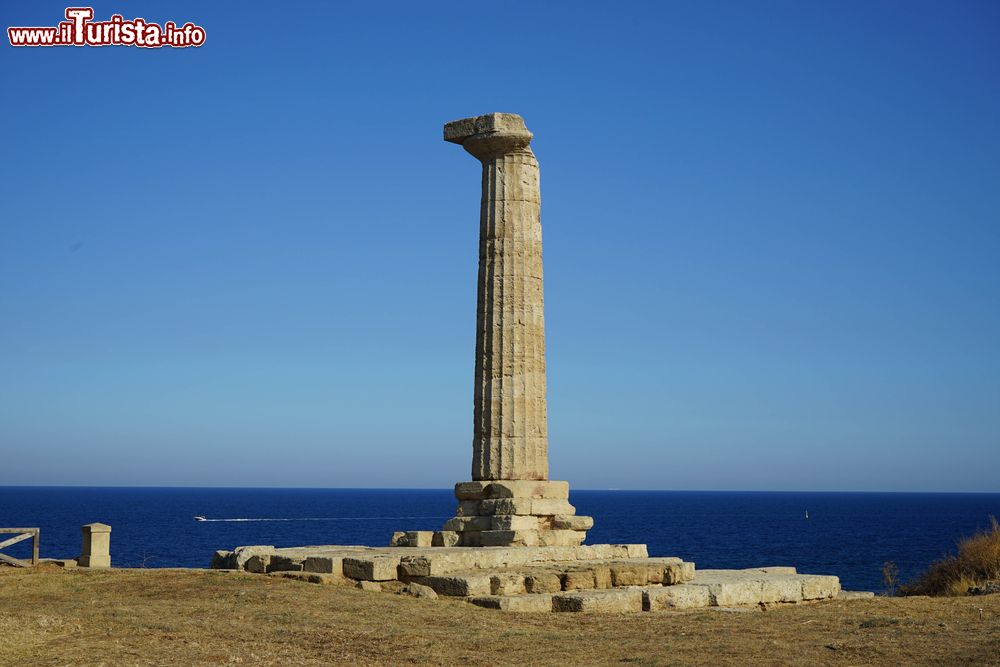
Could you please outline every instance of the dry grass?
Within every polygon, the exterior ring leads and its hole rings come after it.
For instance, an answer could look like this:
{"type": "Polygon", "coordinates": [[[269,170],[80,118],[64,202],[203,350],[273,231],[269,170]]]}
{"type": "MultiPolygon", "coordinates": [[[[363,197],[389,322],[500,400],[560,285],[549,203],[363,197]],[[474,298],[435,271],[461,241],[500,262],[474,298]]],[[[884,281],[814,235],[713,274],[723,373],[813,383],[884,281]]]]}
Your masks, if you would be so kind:
{"type": "Polygon", "coordinates": [[[717,611],[620,615],[543,614],[517,615],[484,610],[456,601],[430,601],[253,575],[200,571],[62,571],[52,567],[28,571],[0,568],[0,655],[6,664],[59,665],[226,665],[430,664],[557,665],[575,664],[598,665],[815,665],[1000,665],[1000,595],[975,598],[892,598],[786,607],[766,612],[730,613],[717,611]]]}
{"type": "Polygon", "coordinates": [[[959,542],[957,554],[947,556],[931,564],[927,571],[914,581],[901,587],[899,592],[903,595],[966,596],[970,587],[977,586],[989,580],[1000,580],[1000,525],[994,517],[991,528],[959,542]]]}

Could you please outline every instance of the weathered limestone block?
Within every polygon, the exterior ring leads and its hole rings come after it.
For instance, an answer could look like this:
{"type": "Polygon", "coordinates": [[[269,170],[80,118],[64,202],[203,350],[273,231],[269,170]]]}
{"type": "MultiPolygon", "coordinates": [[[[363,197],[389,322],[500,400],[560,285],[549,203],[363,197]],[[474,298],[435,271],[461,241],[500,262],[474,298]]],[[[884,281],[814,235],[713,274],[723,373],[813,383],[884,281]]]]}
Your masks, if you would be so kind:
{"type": "Polygon", "coordinates": [[[479,533],[482,546],[539,546],[539,531],[535,530],[490,530],[479,533]]]}
{"type": "Polygon", "coordinates": [[[418,598],[435,600],[438,599],[437,593],[430,587],[414,582],[410,582],[403,587],[400,592],[403,594],[418,598]]]}
{"type": "Polygon", "coordinates": [[[561,579],[562,589],[567,591],[576,590],[591,590],[597,588],[595,574],[592,569],[584,568],[572,568],[563,572],[561,579]]]}
{"type": "Polygon", "coordinates": [[[839,578],[835,576],[823,575],[798,575],[801,581],[802,591],[802,598],[805,600],[810,600],[830,598],[836,597],[841,589],[839,578]]]}
{"type": "Polygon", "coordinates": [[[503,498],[519,498],[568,500],[569,494],[569,485],[567,481],[507,480],[490,482],[484,489],[484,498],[494,499],[503,498]]]}
{"type": "Polygon", "coordinates": [[[609,589],[613,587],[610,566],[608,563],[595,563],[589,566],[594,573],[595,579],[595,589],[609,589]]]}
{"type": "Polygon", "coordinates": [[[272,555],[266,569],[268,573],[280,571],[303,571],[303,560],[293,558],[279,555],[272,555]]]}
{"type": "Polygon", "coordinates": [[[643,544],[626,544],[622,545],[615,545],[625,549],[625,557],[630,559],[637,558],[644,559],[649,557],[648,554],[647,545],[643,544]]]}
{"type": "MultiPolygon", "coordinates": [[[[713,606],[727,607],[732,606],[750,606],[759,604],[763,596],[763,583],[758,579],[734,578],[716,580],[706,584],[713,606]]],[[[701,583],[696,580],[695,584],[689,585],[697,585],[701,583]]]]}
{"type": "Polygon", "coordinates": [[[327,585],[343,585],[350,581],[338,575],[296,571],[276,571],[269,574],[269,576],[279,578],[286,578],[307,583],[327,585]]]}
{"type": "Polygon", "coordinates": [[[441,531],[435,531],[432,538],[432,546],[437,547],[450,547],[457,546],[459,543],[460,537],[458,532],[443,530],[441,531]]]}
{"type": "Polygon", "coordinates": [[[431,587],[438,595],[457,597],[484,596],[492,594],[492,586],[491,575],[487,573],[455,573],[450,575],[425,577],[416,582],[431,587]]]}
{"type": "Polygon", "coordinates": [[[523,573],[511,572],[492,574],[490,578],[491,584],[491,591],[492,595],[506,596],[509,595],[521,595],[526,593],[525,580],[525,576],[523,573]]]}
{"type": "Polygon", "coordinates": [[[211,569],[237,569],[236,553],[225,550],[217,550],[214,554],[210,566],[211,569]]]}
{"type": "Polygon", "coordinates": [[[486,513],[481,512],[481,505],[482,501],[478,500],[463,500],[458,503],[458,507],[456,511],[456,516],[479,516],[486,513]]]}
{"type": "Polygon", "coordinates": [[[538,531],[540,528],[539,518],[535,516],[511,515],[495,515],[491,517],[481,517],[487,520],[488,526],[481,528],[473,528],[476,530],[511,530],[515,531],[526,530],[538,531]]]}
{"type": "Polygon", "coordinates": [[[592,517],[579,515],[555,515],[552,521],[552,528],[559,530],[563,529],[567,530],[584,531],[592,529],[594,521],[592,517]]]}
{"type": "Polygon", "coordinates": [[[543,613],[552,611],[552,596],[545,594],[536,595],[504,596],[483,596],[470,598],[469,602],[475,605],[489,609],[493,609],[511,612],[543,613]]]}
{"type": "Polygon", "coordinates": [[[392,546],[428,548],[432,546],[433,531],[407,531],[401,534],[394,533],[392,542],[392,546]]]}
{"type": "Polygon", "coordinates": [[[849,591],[841,590],[835,598],[839,600],[862,600],[871,599],[875,596],[874,592],[866,591],[849,591]]]}
{"type": "Polygon", "coordinates": [[[359,556],[343,558],[343,574],[350,578],[365,581],[385,581],[397,579],[397,569],[402,558],[389,556],[359,556]]]}
{"type": "Polygon", "coordinates": [[[643,610],[648,611],[662,611],[678,609],[686,609],[707,607],[711,605],[711,599],[708,587],[683,584],[643,589],[643,610]]]}
{"type": "Polygon", "coordinates": [[[643,590],[637,589],[622,589],[567,592],[553,595],[552,599],[553,611],[562,612],[599,612],[606,613],[641,612],[643,608],[643,590]]]}
{"type": "Polygon", "coordinates": [[[406,541],[406,533],[402,531],[395,531],[390,538],[389,547],[398,547],[407,546],[406,541]]]}
{"type": "Polygon", "coordinates": [[[302,562],[302,572],[308,572],[333,574],[343,577],[343,564],[344,556],[312,556],[305,558],[302,562]]]}
{"type": "Polygon", "coordinates": [[[271,555],[275,550],[275,547],[268,545],[250,545],[246,546],[237,547],[234,551],[236,562],[235,569],[246,569],[246,563],[255,556],[271,555]]]}
{"type": "Polygon", "coordinates": [[[761,581],[762,586],[761,595],[761,602],[767,603],[778,602],[798,602],[802,600],[802,583],[797,575],[766,575],[761,581]]]}
{"type": "Polygon", "coordinates": [[[562,516],[575,515],[576,509],[567,500],[555,499],[546,499],[531,499],[530,504],[530,514],[537,515],[560,515],[562,516]]]}
{"type": "Polygon", "coordinates": [[[493,517],[489,516],[458,516],[452,518],[445,522],[442,530],[459,532],[491,530],[493,527],[493,517]]]}
{"type": "Polygon", "coordinates": [[[364,580],[359,580],[356,585],[357,588],[363,591],[370,592],[382,592],[382,587],[380,583],[372,581],[364,580]]]}
{"type": "Polygon", "coordinates": [[[533,571],[525,575],[525,588],[527,593],[534,594],[554,593],[562,591],[562,585],[560,573],[552,570],[545,570],[538,568],[540,571],[533,571]]]}
{"type": "MultiPolygon", "coordinates": [[[[483,516],[502,515],[531,515],[536,513],[532,511],[534,500],[529,498],[502,498],[500,499],[491,499],[483,500],[478,502],[478,514],[483,516]]],[[[561,502],[559,501],[546,501],[549,502],[561,502]]],[[[550,515],[555,512],[549,512],[550,515]]]]}
{"type": "Polygon", "coordinates": [[[459,546],[466,547],[479,547],[483,546],[481,538],[481,531],[465,531],[460,533],[459,534],[459,546]]]}
{"type": "Polygon", "coordinates": [[[664,565],[637,560],[633,562],[627,561],[618,561],[609,563],[612,585],[616,587],[635,586],[645,586],[650,583],[651,576],[662,580],[664,565]]]}
{"type": "Polygon", "coordinates": [[[244,563],[244,570],[248,572],[262,574],[267,572],[271,557],[271,554],[256,554],[249,557],[244,563]]]}
{"type": "Polygon", "coordinates": [[[575,547],[580,545],[587,535],[584,531],[566,530],[542,530],[538,532],[540,546],[548,546],[575,547]]]}

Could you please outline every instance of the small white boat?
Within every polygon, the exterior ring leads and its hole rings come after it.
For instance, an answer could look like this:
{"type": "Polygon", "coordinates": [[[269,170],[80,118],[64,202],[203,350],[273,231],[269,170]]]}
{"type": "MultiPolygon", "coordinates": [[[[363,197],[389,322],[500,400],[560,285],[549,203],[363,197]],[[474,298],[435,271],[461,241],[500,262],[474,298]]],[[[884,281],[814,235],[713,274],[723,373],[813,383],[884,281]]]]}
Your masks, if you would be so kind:
{"type": "Polygon", "coordinates": [[[206,521],[206,518],[207,517],[198,515],[199,516],[194,516],[194,520],[197,521],[206,521]]]}
{"type": "Polygon", "coordinates": [[[809,514],[807,510],[805,513],[805,519],[809,519],[809,514]]]}

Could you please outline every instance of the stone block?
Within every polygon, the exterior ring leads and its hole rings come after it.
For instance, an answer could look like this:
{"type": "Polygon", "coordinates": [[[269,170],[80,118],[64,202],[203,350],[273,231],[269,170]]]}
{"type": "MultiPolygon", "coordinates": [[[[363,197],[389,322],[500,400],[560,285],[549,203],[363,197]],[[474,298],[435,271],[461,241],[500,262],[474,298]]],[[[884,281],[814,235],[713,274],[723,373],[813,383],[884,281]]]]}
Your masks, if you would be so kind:
{"type": "Polygon", "coordinates": [[[539,546],[546,546],[571,547],[576,547],[580,545],[586,537],[586,533],[582,531],[566,530],[545,530],[539,532],[539,546]]]}
{"type": "Polygon", "coordinates": [[[483,546],[480,531],[465,531],[460,533],[459,534],[459,546],[464,547],[479,547],[483,546]]]}
{"type": "Polygon", "coordinates": [[[521,595],[526,593],[525,580],[524,574],[512,572],[492,574],[490,577],[492,595],[498,595],[502,596],[513,595],[521,595]]]}
{"type": "Polygon", "coordinates": [[[557,499],[530,499],[530,511],[521,513],[526,513],[536,515],[541,515],[564,516],[575,515],[575,508],[567,500],[557,499]]]}
{"type": "Polygon", "coordinates": [[[279,555],[272,555],[266,569],[268,573],[280,571],[303,571],[303,560],[293,558],[279,555]]]}
{"type": "Polygon", "coordinates": [[[605,563],[595,563],[590,566],[595,576],[595,589],[608,589],[612,588],[612,578],[609,564],[605,563]]]}
{"type": "Polygon", "coordinates": [[[248,572],[262,574],[267,572],[271,557],[271,554],[257,554],[249,557],[244,563],[243,569],[248,572]]]}
{"type": "Polygon", "coordinates": [[[368,592],[382,592],[382,588],[381,584],[377,582],[364,580],[357,581],[356,587],[361,590],[368,592]]]}
{"type": "Polygon", "coordinates": [[[305,558],[302,562],[302,572],[324,573],[335,574],[339,576],[343,576],[343,556],[313,556],[305,558]]]}
{"type": "Polygon", "coordinates": [[[482,546],[537,546],[539,543],[539,531],[525,530],[521,531],[505,530],[490,530],[479,533],[482,546]]]}
{"type": "Polygon", "coordinates": [[[387,581],[397,579],[401,558],[389,556],[358,556],[343,558],[343,574],[350,578],[365,581],[387,581]]]}
{"type": "Polygon", "coordinates": [[[404,543],[397,545],[402,546],[424,548],[428,548],[432,546],[433,531],[406,531],[404,534],[404,543]]]}
{"type": "MultiPolygon", "coordinates": [[[[536,514],[531,510],[535,501],[529,498],[502,498],[500,499],[489,499],[478,502],[478,514],[486,516],[499,515],[527,515],[536,514]]],[[[559,501],[537,501],[540,502],[561,502],[559,501]]]]}
{"type": "Polygon", "coordinates": [[[431,588],[427,586],[413,582],[410,582],[401,589],[400,593],[414,597],[424,599],[438,599],[437,593],[431,588]]]}
{"type": "Polygon", "coordinates": [[[455,516],[478,516],[485,513],[480,511],[482,501],[473,501],[459,501],[455,516]]]}
{"type": "Polygon", "coordinates": [[[469,602],[475,605],[489,609],[493,609],[511,612],[543,613],[552,611],[552,596],[545,594],[537,595],[507,596],[483,596],[470,598],[469,602]]]}
{"type": "Polygon", "coordinates": [[[565,530],[584,531],[589,530],[593,527],[594,521],[592,517],[579,515],[554,515],[552,522],[552,528],[558,530],[565,530]]]}
{"type": "Polygon", "coordinates": [[[446,531],[462,532],[469,531],[480,531],[493,529],[493,516],[458,516],[450,519],[444,523],[443,528],[446,531]]]}
{"type": "Polygon", "coordinates": [[[553,611],[562,612],[585,612],[622,613],[641,612],[643,608],[643,591],[639,589],[615,589],[611,590],[600,590],[568,592],[552,595],[553,611]]]}
{"type": "Polygon", "coordinates": [[[508,480],[491,481],[485,489],[483,498],[491,499],[508,498],[520,498],[568,500],[569,494],[569,484],[565,481],[508,480]]]}
{"type": "Polygon", "coordinates": [[[648,554],[647,545],[643,544],[624,544],[620,545],[614,545],[621,548],[625,551],[624,557],[631,559],[641,558],[644,559],[649,557],[648,554]]]}
{"type": "Polygon", "coordinates": [[[838,577],[825,575],[797,575],[801,581],[802,591],[802,598],[805,600],[810,600],[830,598],[836,597],[841,589],[838,577]]]}
{"type": "Polygon", "coordinates": [[[561,592],[562,588],[561,575],[555,571],[543,570],[545,571],[532,572],[525,575],[524,583],[526,592],[530,594],[540,594],[561,592]]]}
{"type": "Polygon", "coordinates": [[[762,583],[759,579],[731,578],[713,581],[707,585],[713,606],[725,607],[736,606],[752,606],[760,603],[762,596],[762,583]]]}
{"type": "Polygon", "coordinates": [[[874,598],[875,594],[869,591],[849,591],[841,590],[835,599],[842,600],[862,600],[874,598]]]}
{"type": "MultiPolygon", "coordinates": [[[[246,569],[246,563],[255,556],[268,556],[268,561],[270,555],[275,551],[275,547],[268,545],[251,545],[238,547],[234,551],[236,562],[235,569],[246,569]]],[[[262,572],[265,570],[259,570],[262,572]]]]}
{"type": "Polygon", "coordinates": [[[460,501],[478,501],[485,498],[485,489],[492,482],[484,480],[480,481],[460,482],[455,485],[455,496],[460,501]]]}
{"type": "Polygon", "coordinates": [[[279,578],[285,578],[307,583],[326,585],[345,584],[348,580],[338,575],[296,571],[276,571],[269,574],[269,576],[279,578]]]}
{"type": "Polygon", "coordinates": [[[686,582],[692,581],[696,575],[695,563],[693,562],[684,561],[681,565],[681,581],[686,582]]]}
{"type": "Polygon", "coordinates": [[[401,531],[397,531],[393,533],[389,543],[389,547],[400,547],[407,546],[406,541],[406,533],[401,531]]]}
{"type": "Polygon", "coordinates": [[[760,601],[765,603],[780,602],[798,602],[802,600],[802,585],[797,575],[765,575],[761,580],[762,588],[760,601]]]}
{"type": "Polygon", "coordinates": [[[707,607],[711,605],[711,599],[708,587],[682,584],[678,585],[657,587],[643,590],[643,610],[648,611],[662,611],[678,609],[686,609],[707,607]]]}
{"type": "Polygon", "coordinates": [[[442,530],[434,532],[432,539],[432,547],[452,547],[459,544],[460,539],[459,532],[442,530]]]}
{"type": "Polygon", "coordinates": [[[511,531],[530,530],[534,531],[539,530],[540,526],[538,517],[534,516],[514,515],[495,515],[491,517],[483,517],[491,524],[477,530],[492,530],[511,531]]]}
{"type": "Polygon", "coordinates": [[[637,586],[645,586],[649,583],[650,571],[659,571],[662,580],[662,566],[657,566],[641,561],[629,562],[631,561],[617,561],[609,564],[612,584],[614,587],[637,586]]]}
{"type": "Polygon", "coordinates": [[[236,556],[234,552],[223,550],[217,550],[213,556],[210,567],[212,569],[237,569],[236,556]]]}
{"type": "Polygon", "coordinates": [[[432,588],[439,595],[454,597],[460,597],[483,596],[492,594],[492,587],[491,576],[486,573],[457,573],[449,575],[426,577],[417,582],[432,588]]]}
{"type": "Polygon", "coordinates": [[[561,577],[562,590],[570,591],[573,590],[591,590],[597,588],[594,571],[586,568],[570,569],[564,572],[561,577]]]}

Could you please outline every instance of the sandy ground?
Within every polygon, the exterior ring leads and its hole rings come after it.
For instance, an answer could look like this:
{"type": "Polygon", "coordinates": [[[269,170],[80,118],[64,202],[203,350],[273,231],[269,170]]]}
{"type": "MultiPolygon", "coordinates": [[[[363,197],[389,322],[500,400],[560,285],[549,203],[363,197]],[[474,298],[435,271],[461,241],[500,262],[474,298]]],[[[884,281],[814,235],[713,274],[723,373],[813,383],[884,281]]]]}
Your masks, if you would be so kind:
{"type": "Polygon", "coordinates": [[[969,598],[879,598],[863,601],[837,601],[742,613],[708,611],[618,615],[550,614],[509,614],[481,609],[458,601],[434,601],[236,573],[158,570],[66,571],[48,565],[31,571],[0,567],[0,662],[7,664],[60,665],[226,665],[427,664],[564,665],[1000,665],[1000,596],[969,598]]]}

